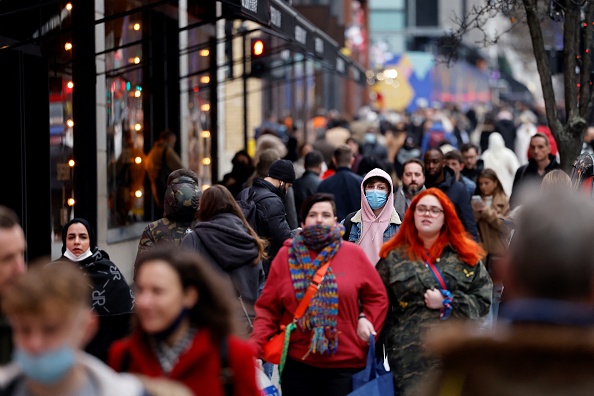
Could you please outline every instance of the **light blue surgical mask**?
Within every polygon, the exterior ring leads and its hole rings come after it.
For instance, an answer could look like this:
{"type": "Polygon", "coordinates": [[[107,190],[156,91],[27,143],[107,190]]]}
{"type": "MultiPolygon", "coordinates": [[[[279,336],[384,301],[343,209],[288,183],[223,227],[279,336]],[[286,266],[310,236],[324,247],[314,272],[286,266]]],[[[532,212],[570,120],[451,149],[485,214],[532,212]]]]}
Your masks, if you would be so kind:
{"type": "Polygon", "coordinates": [[[36,382],[44,384],[49,384],[54,383],[61,379],[75,364],[75,351],[70,347],[65,345],[56,349],[36,355],[32,355],[20,348],[16,348],[13,354],[13,360],[22,370],[24,375],[28,378],[36,382]]]}
{"type": "Polygon", "coordinates": [[[387,194],[385,191],[377,190],[367,190],[365,193],[366,199],[370,206],[373,210],[381,208],[386,202],[387,198],[387,194]]]}
{"type": "Polygon", "coordinates": [[[376,135],[373,133],[366,133],[364,137],[365,142],[370,143],[375,143],[376,139],[376,135]]]}

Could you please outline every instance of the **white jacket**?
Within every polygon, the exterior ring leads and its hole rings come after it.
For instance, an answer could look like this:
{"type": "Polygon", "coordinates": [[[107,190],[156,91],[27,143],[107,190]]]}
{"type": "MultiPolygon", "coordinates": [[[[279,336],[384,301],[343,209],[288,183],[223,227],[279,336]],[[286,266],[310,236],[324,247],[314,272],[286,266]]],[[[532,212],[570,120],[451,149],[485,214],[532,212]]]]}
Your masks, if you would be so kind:
{"type": "MultiPolygon", "coordinates": [[[[139,396],[147,394],[140,380],[136,377],[130,374],[118,373],[98,359],[91,355],[81,351],[77,353],[77,364],[82,364],[91,379],[91,383],[98,385],[99,389],[99,395],[104,396],[139,396]]],[[[0,368],[0,390],[4,389],[20,377],[22,373],[19,367],[14,363],[10,363],[0,368]]]]}

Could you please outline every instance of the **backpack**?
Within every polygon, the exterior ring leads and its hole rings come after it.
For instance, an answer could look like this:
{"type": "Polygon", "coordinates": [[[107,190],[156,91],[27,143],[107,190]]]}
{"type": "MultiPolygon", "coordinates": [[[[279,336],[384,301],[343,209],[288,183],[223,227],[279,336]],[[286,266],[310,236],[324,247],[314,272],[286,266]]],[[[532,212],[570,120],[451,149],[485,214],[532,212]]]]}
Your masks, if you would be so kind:
{"type": "Polygon", "coordinates": [[[256,208],[257,203],[264,199],[277,196],[275,194],[269,191],[266,191],[255,199],[254,198],[255,194],[256,195],[254,190],[250,188],[246,188],[241,191],[236,200],[246,219],[252,228],[259,234],[257,225],[258,221],[257,206],[256,208]]]}

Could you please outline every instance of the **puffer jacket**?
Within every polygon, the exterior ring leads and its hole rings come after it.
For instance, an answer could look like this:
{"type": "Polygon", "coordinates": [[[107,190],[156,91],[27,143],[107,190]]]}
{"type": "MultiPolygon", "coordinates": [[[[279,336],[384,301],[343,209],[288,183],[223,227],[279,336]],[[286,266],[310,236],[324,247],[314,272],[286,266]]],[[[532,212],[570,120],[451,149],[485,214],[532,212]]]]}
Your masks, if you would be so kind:
{"type": "Polygon", "coordinates": [[[196,218],[196,214],[199,208],[199,202],[202,194],[202,190],[196,181],[190,177],[185,175],[181,175],[172,179],[170,178],[165,196],[164,209],[164,217],[147,225],[142,234],[138,245],[137,258],[145,251],[155,245],[162,243],[172,243],[179,247],[184,236],[191,231],[197,222],[196,218]]]}

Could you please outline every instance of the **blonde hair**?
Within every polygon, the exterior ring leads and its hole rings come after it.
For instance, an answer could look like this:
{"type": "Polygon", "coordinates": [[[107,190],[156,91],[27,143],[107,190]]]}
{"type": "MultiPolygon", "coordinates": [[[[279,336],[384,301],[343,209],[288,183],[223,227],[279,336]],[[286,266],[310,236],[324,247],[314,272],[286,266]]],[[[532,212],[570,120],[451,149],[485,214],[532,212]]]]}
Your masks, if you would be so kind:
{"type": "Polygon", "coordinates": [[[571,178],[564,171],[559,169],[555,169],[545,175],[541,183],[540,192],[546,192],[566,190],[569,191],[571,188],[571,178]]]}

